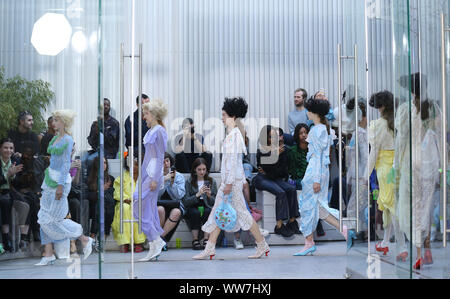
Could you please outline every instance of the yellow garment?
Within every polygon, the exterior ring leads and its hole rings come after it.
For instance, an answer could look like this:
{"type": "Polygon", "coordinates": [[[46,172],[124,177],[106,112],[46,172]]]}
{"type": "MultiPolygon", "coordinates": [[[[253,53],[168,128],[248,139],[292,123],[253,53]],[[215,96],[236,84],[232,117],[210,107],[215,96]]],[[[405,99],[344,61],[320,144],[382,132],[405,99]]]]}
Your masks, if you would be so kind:
{"type": "MultiPolygon", "coordinates": [[[[120,234],[120,186],[121,188],[120,176],[114,180],[114,198],[116,202],[114,218],[112,225],[112,229],[115,241],[119,244],[117,245],[131,244],[131,223],[123,223],[123,234],[120,234]]],[[[128,199],[132,199],[132,194],[133,194],[130,190],[132,180],[129,171],[124,172],[123,198],[124,200],[128,199]]],[[[134,244],[140,244],[145,243],[146,237],[144,233],[139,234],[138,224],[134,222],[134,244]]],[[[131,220],[132,216],[131,205],[124,202],[123,207],[123,220],[131,220]]],[[[133,193],[135,188],[135,182],[133,182],[133,193]]]]}
{"type": "Polygon", "coordinates": [[[391,182],[388,183],[388,175],[392,168],[394,159],[394,151],[388,150],[379,151],[376,167],[377,176],[379,188],[378,207],[379,210],[384,211],[383,216],[383,222],[385,229],[390,224],[391,218],[390,214],[394,215],[395,202],[394,201],[394,184],[391,182]],[[384,217],[386,213],[386,217],[384,217]]]}

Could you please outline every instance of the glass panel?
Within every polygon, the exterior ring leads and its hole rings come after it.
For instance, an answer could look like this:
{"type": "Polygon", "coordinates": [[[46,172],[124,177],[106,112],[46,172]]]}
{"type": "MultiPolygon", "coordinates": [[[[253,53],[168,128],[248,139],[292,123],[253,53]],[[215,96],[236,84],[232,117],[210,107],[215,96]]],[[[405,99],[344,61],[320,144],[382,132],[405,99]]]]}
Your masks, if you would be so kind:
{"type": "MultiPolygon", "coordinates": [[[[99,18],[99,1],[38,1],[32,2],[7,0],[0,3],[1,40],[0,51],[0,91],[1,95],[0,110],[0,137],[10,136],[13,140],[16,163],[24,166],[9,186],[2,186],[2,202],[6,202],[2,209],[8,217],[3,220],[3,244],[8,245],[7,239],[11,239],[12,251],[0,256],[0,260],[9,260],[1,266],[8,268],[8,277],[26,278],[29,272],[38,269],[33,265],[40,262],[42,254],[57,257],[56,264],[61,267],[47,267],[42,277],[51,278],[98,278],[95,252],[85,261],[82,252],[88,238],[77,239],[81,233],[88,235],[95,221],[91,221],[90,215],[94,215],[92,202],[97,200],[96,187],[92,198],[88,190],[88,163],[84,159],[89,148],[87,136],[92,121],[97,119],[98,85],[98,55],[97,38],[99,18]],[[51,159],[47,149],[52,138],[63,126],[66,133],[51,146],[51,159]],[[57,186],[63,186],[63,196],[54,206],[57,186]],[[55,115],[54,122],[46,122],[56,110],[63,112],[55,115]],[[66,110],[76,112],[72,124],[70,114],[66,110]],[[49,166],[48,174],[44,180],[44,170],[49,166]],[[18,259],[31,256],[31,259],[18,259]],[[70,238],[76,240],[71,244],[70,238]]],[[[10,155],[4,151],[5,162],[10,155]]]]}
{"type": "Polygon", "coordinates": [[[442,130],[448,126],[444,117],[444,101],[448,101],[448,97],[442,94],[442,88],[444,83],[447,90],[448,83],[443,82],[443,74],[448,72],[445,63],[449,59],[446,52],[448,33],[444,33],[444,44],[442,44],[442,34],[441,15],[444,14],[444,27],[449,27],[448,17],[449,1],[413,1],[412,5],[413,9],[411,27],[413,51],[412,62],[412,72],[419,74],[417,82],[411,86],[416,99],[416,105],[420,110],[420,120],[412,128],[418,132],[413,134],[418,140],[413,143],[413,151],[420,162],[415,164],[413,155],[413,180],[415,175],[420,175],[420,182],[418,186],[413,182],[412,215],[412,235],[413,277],[430,278],[439,278],[448,277],[446,270],[448,266],[448,249],[443,247],[442,238],[444,229],[442,220],[443,212],[443,179],[442,175],[444,142],[447,142],[446,133],[447,129],[442,130]],[[444,54],[444,66],[442,62],[442,54],[444,54]]]}

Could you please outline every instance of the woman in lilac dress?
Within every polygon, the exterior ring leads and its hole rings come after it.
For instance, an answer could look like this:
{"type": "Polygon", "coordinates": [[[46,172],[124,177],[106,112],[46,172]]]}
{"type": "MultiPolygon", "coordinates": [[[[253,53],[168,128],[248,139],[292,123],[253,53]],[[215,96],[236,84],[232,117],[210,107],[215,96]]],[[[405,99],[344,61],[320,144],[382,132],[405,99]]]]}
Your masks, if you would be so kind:
{"type": "MultiPolygon", "coordinates": [[[[161,100],[153,100],[143,105],[143,117],[149,129],[144,137],[143,142],[145,149],[145,155],[142,167],[142,230],[149,242],[149,251],[146,257],[138,261],[145,262],[157,258],[166,244],[160,236],[163,232],[160,223],[157,206],[157,202],[159,190],[163,182],[164,155],[167,148],[167,143],[168,137],[163,122],[163,120],[167,114],[167,110],[164,104],[161,100]]],[[[133,212],[135,220],[139,218],[138,190],[137,188],[133,195],[134,207],[133,212]]]]}

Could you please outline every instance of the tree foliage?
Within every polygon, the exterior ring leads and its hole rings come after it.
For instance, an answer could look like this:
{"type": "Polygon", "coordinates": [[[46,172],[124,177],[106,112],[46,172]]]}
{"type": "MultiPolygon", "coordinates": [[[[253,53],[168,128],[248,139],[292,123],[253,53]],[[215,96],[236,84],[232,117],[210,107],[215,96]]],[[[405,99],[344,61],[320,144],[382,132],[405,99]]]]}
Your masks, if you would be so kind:
{"type": "Polygon", "coordinates": [[[33,116],[34,121],[33,130],[35,133],[39,133],[46,128],[46,120],[43,119],[42,114],[54,98],[55,94],[51,89],[49,83],[42,80],[37,80],[29,81],[18,75],[12,78],[6,78],[4,67],[0,67],[0,138],[6,137],[8,131],[13,128],[16,128],[18,123],[17,119],[20,112],[26,110],[30,112],[33,116]]]}

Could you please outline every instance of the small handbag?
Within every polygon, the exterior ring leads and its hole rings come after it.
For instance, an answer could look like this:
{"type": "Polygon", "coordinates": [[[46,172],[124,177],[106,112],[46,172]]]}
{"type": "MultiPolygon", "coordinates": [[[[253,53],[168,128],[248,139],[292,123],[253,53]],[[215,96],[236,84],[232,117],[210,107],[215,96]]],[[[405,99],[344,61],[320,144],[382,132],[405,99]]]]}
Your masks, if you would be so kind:
{"type": "Polygon", "coordinates": [[[223,194],[223,200],[222,202],[216,210],[215,213],[215,219],[217,226],[221,229],[226,231],[230,231],[235,227],[237,218],[237,214],[235,209],[234,209],[230,203],[232,197],[232,193],[228,195],[223,194]]]}

